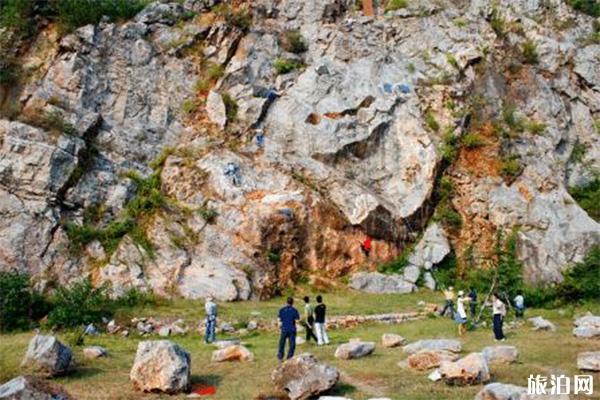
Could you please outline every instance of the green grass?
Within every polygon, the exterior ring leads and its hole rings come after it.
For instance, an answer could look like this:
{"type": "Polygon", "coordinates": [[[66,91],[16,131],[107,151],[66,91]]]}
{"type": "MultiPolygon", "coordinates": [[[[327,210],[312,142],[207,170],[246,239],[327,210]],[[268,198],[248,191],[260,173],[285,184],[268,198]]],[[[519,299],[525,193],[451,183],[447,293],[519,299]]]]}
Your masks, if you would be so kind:
{"type": "Polygon", "coordinates": [[[596,177],[593,181],[586,185],[578,187],[573,187],[569,188],[569,192],[571,195],[584,210],[596,221],[600,221],[600,177],[596,177]]]}
{"type": "Polygon", "coordinates": [[[405,8],[409,5],[407,0],[388,0],[386,3],[385,7],[385,11],[395,11],[400,9],[405,8]]]}
{"type": "Polygon", "coordinates": [[[523,43],[522,48],[522,54],[524,62],[530,64],[537,64],[539,60],[539,57],[536,44],[532,40],[528,40],[523,43]]]}
{"type": "Polygon", "coordinates": [[[303,67],[303,63],[301,61],[292,59],[279,58],[275,60],[273,65],[278,75],[279,74],[286,74],[295,70],[299,69],[303,67]]]}
{"type": "MultiPolygon", "coordinates": [[[[406,356],[401,349],[385,349],[379,346],[371,356],[359,360],[343,361],[333,358],[336,345],[355,337],[379,343],[382,333],[397,333],[412,341],[427,338],[457,338],[456,325],[447,318],[428,318],[422,320],[396,325],[372,324],[349,329],[328,331],[333,344],[322,348],[308,343],[297,347],[298,353],[308,351],[323,361],[336,366],[343,372],[344,377],[332,394],[359,400],[385,396],[395,400],[428,400],[433,399],[472,400],[481,387],[451,387],[439,382],[429,382],[426,373],[400,369],[396,364],[406,356]]],[[[573,338],[571,334],[573,315],[589,310],[599,314],[600,305],[588,305],[580,309],[526,310],[526,316],[542,315],[558,325],[557,332],[532,332],[528,325],[512,330],[506,330],[509,344],[517,346],[520,352],[520,361],[516,364],[491,366],[494,380],[526,386],[529,373],[547,375],[558,369],[571,376],[579,373],[575,367],[576,354],[581,351],[600,350],[600,343],[573,338]]],[[[211,363],[210,358],[213,347],[202,344],[202,338],[196,333],[170,339],[183,347],[192,355],[192,382],[217,385],[217,394],[211,398],[215,400],[247,400],[271,390],[270,373],[278,364],[275,357],[277,338],[276,332],[259,332],[241,338],[255,355],[255,361],[248,363],[211,363]]],[[[102,335],[92,338],[86,337],[84,345],[101,345],[109,350],[109,358],[86,361],[82,354],[82,346],[74,349],[77,365],[74,373],[54,380],[78,399],[184,399],[185,395],[169,396],[134,392],[129,379],[129,373],[140,337],[134,336],[125,339],[119,336],[102,335]],[[102,397],[97,394],[101,387],[102,397]]],[[[410,295],[371,295],[352,292],[339,292],[324,295],[329,308],[334,313],[359,313],[390,312],[414,309],[418,300],[442,302],[439,293],[424,292],[410,295]]],[[[21,374],[19,365],[33,332],[0,335],[0,382],[21,374]]],[[[250,318],[250,311],[260,311],[263,317],[273,318],[283,299],[274,299],[269,301],[220,304],[220,315],[222,320],[250,318]]],[[[148,315],[163,315],[189,316],[190,320],[198,321],[202,313],[202,303],[198,301],[178,301],[151,309],[145,309],[148,315]]],[[[463,336],[463,354],[480,350],[485,346],[494,344],[490,328],[480,328],[463,336]]],[[[64,342],[71,332],[58,334],[64,342]]]]}

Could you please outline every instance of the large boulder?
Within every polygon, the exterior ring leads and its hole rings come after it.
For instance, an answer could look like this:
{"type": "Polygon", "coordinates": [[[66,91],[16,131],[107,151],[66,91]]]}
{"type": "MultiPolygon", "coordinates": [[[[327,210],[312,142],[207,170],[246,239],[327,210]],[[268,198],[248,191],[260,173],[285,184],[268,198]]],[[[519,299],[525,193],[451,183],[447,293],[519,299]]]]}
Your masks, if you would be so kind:
{"type": "Polygon", "coordinates": [[[486,361],[481,353],[472,353],[454,362],[450,361],[443,362],[440,366],[440,373],[445,382],[450,385],[471,385],[488,382],[490,379],[490,372],[486,361]]]}
{"type": "Polygon", "coordinates": [[[438,367],[445,361],[455,361],[459,358],[458,354],[444,350],[423,350],[407,356],[406,362],[407,366],[413,369],[421,371],[438,367]]]}
{"type": "Polygon", "coordinates": [[[396,347],[402,345],[406,342],[406,338],[396,334],[386,333],[384,334],[383,334],[381,339],[381,343],[383,347],[388,348],[396,347]]]}
{"type": "Polygon", "coordinates": [[[600,316],[596,316],[590,313],[578,318],[574,322],[575,327],[573,330],[573,335],[577,337],[584,338],[591,338],[600,336],[600,316]]]}
{"type": "Polygon", "coordinates": [[[410,293],[416,290],[414,283],[406,281],[402,275],[394,274],[389,275],[376,272],[360,272],[351,276],[350,287],[357,290],[369,293],[385,294],[400,293],[410,293]]]}
{"type": "Polygon", "coordinates": [[[482,351],[483,356],[488,363],[512,363],[517,361],[518,357],[518,350],[515,346],[503,345],[497,346],[491,346],[485,347],[482,351]]]}
{"type": "Polygon", "coordinates": [[[596,371],[600,371],[600,351],[594,351],[590,352],[582,352],[577,355],[577,367],[581,370],[596,371]]]}
{"type": "Polygon", "coordinates": [[[212,362],[238,361],[252,361],[254,358],[253,353],[248,350],[245,346],[241,345],[232,345],[213,351],[212,356],[212,362]]]}
{"type": "Polygon", "coordinates": [[[130,373],[130,378],[136,390],[147,392],[162,392],[172,394],[186,391],[190,388],[191,378],[191,362],[189,353],[173,342],[166,340],[160,340],[158,341],[143,341],[139,343],[134,363],[130,373]]]}
{"type": "Polygon", "coordinates": [[[486,385],[480,392],[476,395],[475,400],[521,400],[523,395],[527,393],[527,389],[516,385],[495,382],[486,385]]]}
{"type": "Polygon", "coordinates": [[[444,350],[456,353],[460,353],[462,349],[462,346],[459,340],[445,339],[427,339],[425,340],[420,340],[409,344],[403,347],[403,351],[409,354],[413,354],[423,350],[444,350]]]}
{"type": "Polygon", "coordinates": [[[0,386],[0,400],[68,400],[69,396],[60,388],[53,386],[31,377],[27,377],[19,376],[5,383],[0,386]]]}
{"type": "Polygon", "coordinates": [[[375,343],[371,342],[353,341],[348,342],[350,343],[345,343],[337,347],[335,353],[335,357],[346,360],[360,358],[369,355],[374,351],[375,347],[375,343]]]}
{"type": "Polygon", "coordinates": [[[424,233],[422,238],[414,249],[408,260],[410,264],[422,268],[429,269],[442,261],[451,251],[450,244],[447,238],[447,235],[442,226],[438,223],[432,223],[427,228],[424,233]]]}
{"type": "Polygon", "coordinates": [[[336,384],[339,379],[340,374],[336,368],[320,362],[311,354],[304,353],[286,361],[276,368],[273,372],[271,377],[274,384],[279,390],[286,392],[291,400],[301,400],[318,395],[330,389],[336,384]]]}
{"type": "Polygon", "coordinates": [[[536,330],[543,330],[554,331],[556,330],[556,326],[551,322],[547,320],[540,316],[536,316],[538,317],[533,317],[528,319],[529,322],[533,325],[533,329],[536,330]]]}
{"type": "Polygon", "coordinates": [[[25,356],[22,362],[22,367],[33,372],[42,374],[50,377],[64,375],[68,370],[70,366],[72,358],[72,353],[71,349],[63,344],[53,336],[36,335],[30,342],[25,356]]]}

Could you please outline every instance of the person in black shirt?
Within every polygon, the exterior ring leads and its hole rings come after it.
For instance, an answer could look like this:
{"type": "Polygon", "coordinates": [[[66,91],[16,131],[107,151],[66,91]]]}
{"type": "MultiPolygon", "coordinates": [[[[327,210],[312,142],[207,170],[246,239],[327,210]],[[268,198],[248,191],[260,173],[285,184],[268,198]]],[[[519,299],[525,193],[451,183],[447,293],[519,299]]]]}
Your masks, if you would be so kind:
{"type": "Polygon", "coordinates": [[[279,318],[281,325],[281,331],[278,350],[278,358],[281,362],[284,358],[285,346],[286,341],[289,341],[289,347],[287,357],[288,359],[294,356],[296,341],[296,321],[300,320],[299,312],[293,306],[294,301],[292,297],[288,297],[287,301],[287,305],[280,309],[279,314],[279,318]]]}
{"type": "Polygon", "coordinates": [[[315,318],[315,322],[314,324],[316,332],[318,345],[329,344],[329,339],[326,332],[326,306],[323,302],[322,296],[318,295],[316,298],[317,302],[317,305],[314,310],[315,318]]]}
{"type": "Polygon", "coordinates": [[[476,290],[472,287],[470,287],[470,290],[468,296],[470,299],[469,303],[470,309],[470,313],[472,318],[475,318],[476,311],[477,305],[477,294],[476,290]]]}

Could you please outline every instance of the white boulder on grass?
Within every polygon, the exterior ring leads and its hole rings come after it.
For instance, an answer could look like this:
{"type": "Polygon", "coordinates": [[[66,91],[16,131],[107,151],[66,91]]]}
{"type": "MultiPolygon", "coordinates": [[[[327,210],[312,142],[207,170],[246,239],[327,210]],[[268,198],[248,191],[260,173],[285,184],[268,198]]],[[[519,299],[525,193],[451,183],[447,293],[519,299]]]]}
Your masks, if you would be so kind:
{"type": "Polygon", "coordinates": [[[25,356],[22,362],[21,366],[29,371],[42,374],[50,377],[64,375],[68,370],[71,364],[72,358],[72,352],[70,348],[62,343],[53,336],[36,335],[30,342],[25,356]]]}
{"type": "Polygon", "coordinates": [[[428,339],[424,340],[420,340],[409,344],[403,347],[403,350],[405,353],[412,354],[416,353],[422,350],[443,350],[450,351],[456,353],[460,353],[462,349],[461,341],[450,339],[428,339]]]}
{"type": "Polygon", "coordinates": [[[353,341],[339,345],[334,354],[336,358],[345,359],[345,360],[352,359],[361,358],[371,354],[375,348],[375,343],[371,342],[353,341]]]}
{"type": "Polygon", "coordinates": [[[130,378],[136,390],[147,392],[162,392],[172,394],[188,391],[191,383],[191,362],[189,353],[173,342],[166,340],[161,340],[157,341],[143,341],[139,343],[134,363],[130,373],[130,378]]]}

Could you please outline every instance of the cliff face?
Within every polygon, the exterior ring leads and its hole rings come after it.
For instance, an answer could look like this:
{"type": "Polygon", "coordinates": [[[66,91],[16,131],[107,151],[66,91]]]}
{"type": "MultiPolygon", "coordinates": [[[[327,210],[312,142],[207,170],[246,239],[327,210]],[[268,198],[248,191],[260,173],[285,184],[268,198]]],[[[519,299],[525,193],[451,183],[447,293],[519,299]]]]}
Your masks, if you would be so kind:
{"type": "Polygon", "coordinates": [[[600,44],[594,38],[593,18],[575,12],[562,1],[500,1],[493,8],[488,1],[420,1],[369,19],[350,0],[261,0],[211,11],[209,2],[188,0],[183,4],[154,2],[129,22],[83,27],[61,38],[50,24],[21,55],[27,77],[18,85],[3,88],[0,129],[0,268],[29,271],[43,287],[90,275],[96,283],[111,282],[117,294],[131,287],[155,290],[158,294],[199,298],[209,294],[225,300],[267,297],[308,276],[314,284],[336,284],[342,276],[394,258],[409,243],[418,239],[431,219],[440,220],[459,259],[468,249],[483,266],[492,253],[496,232],[518,227],[518,250],[529,282],[561,280],[560,271],[583,256],[591,246],[600,242],[600,226],[571,198],[566,188],[591,182],[600,163],[600,44]],[[230,16],[247,6],[253,23],[249,26],[230,16]],[[373,237],[373,248],[368,259],[359,247],[367,234],[373,237]],[[440,195],[442,185],[451,186],[450,194],[440,195]]]}

